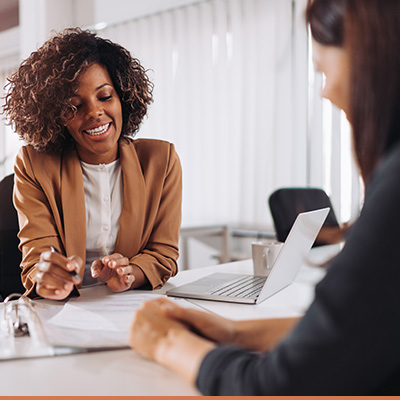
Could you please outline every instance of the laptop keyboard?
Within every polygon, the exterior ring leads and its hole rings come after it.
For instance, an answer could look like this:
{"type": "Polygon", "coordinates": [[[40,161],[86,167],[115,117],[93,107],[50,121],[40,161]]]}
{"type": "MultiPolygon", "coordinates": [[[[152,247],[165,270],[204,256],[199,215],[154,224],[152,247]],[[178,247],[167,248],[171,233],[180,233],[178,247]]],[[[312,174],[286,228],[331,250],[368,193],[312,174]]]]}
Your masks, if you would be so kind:
{"type": "Polygon", "coordinates": [[[244,276],[225,285],[216,289],[214,288],[208,294],[216,295],[233,297],[242,298],[256,298],[259,294],[265,282],[266,277],[258,276],[244,276]]]}

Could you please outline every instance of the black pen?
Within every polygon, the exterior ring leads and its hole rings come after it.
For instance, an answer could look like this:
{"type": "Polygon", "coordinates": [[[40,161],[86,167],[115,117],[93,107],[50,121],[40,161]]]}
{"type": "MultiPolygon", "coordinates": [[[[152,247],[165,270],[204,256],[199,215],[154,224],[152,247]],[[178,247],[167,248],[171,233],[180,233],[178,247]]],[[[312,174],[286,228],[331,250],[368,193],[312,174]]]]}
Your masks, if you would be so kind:
{"type": "MultiPolygon", "coordinates": [[[[77,272],[74,270],[70,271],[69,271],[71,275],[74,275],[72,276],[79,280],[80,283],[81,281],[81,279],[77,272]]],[[[55,248],[52,246],[50,246],[51,251],[57,253],[59,253],[56,248],[55,248]]]]}

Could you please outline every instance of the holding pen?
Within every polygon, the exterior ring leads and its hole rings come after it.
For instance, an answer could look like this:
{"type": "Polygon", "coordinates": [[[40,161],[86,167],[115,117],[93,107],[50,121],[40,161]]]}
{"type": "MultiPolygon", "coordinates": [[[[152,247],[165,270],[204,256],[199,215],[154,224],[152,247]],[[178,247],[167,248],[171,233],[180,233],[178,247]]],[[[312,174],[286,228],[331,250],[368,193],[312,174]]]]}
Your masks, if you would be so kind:
{"type": "MultiPolygon", "coordinates": [[[[71,270],[73,271],[69,271],[72,276],[78,280],[80,281],[78,283],[82,282],[80,277],[76,271],[77,270],[71,270]]],[[[51,251],[56,253],[60,254],[55,247],[51,246],[50,247],[51,251]]]]}
{"type": "Polygon", "coordinates": [[[79,285],[82,281],[82,279],[75,270],[78,269],[79,271],[84,268],[83,260],[78,256],[74,255],[74,256],[67,257],[60,253],[57,249],[52,246],[49,246],[49,251],[43,251],[40,256],[39,262],[36,263],[35,268],[35,273],[34,277],[35,281],[35,290],[38,295],[45,298],[56,300],[63,300],[73,293],[79,295],[76,285],[79,285]]]}

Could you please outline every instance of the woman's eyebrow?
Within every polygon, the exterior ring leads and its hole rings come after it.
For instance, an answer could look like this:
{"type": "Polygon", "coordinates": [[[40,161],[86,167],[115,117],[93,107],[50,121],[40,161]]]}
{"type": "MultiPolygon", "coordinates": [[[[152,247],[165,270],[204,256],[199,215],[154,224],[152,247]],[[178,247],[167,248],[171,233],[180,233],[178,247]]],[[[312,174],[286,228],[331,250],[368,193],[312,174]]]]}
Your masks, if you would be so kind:
{"type": "Polygon", "coordinates": [[[105,83],[99,86],[95,89],[97,91],[106,86],[112,86],[112,85],[108,83],[105,83]]]}
{"type": "MultiPolygon", "coordinates": [[[[95,92],[96,92],[102,88],[106,86],[108,86],[112,87],[112,85],[108,83],[105,83],[95,88],[95,92]]],[[[72,96],[72,98],[75,97],[81,97],[79,93],[74,93],[72,96]]]]}

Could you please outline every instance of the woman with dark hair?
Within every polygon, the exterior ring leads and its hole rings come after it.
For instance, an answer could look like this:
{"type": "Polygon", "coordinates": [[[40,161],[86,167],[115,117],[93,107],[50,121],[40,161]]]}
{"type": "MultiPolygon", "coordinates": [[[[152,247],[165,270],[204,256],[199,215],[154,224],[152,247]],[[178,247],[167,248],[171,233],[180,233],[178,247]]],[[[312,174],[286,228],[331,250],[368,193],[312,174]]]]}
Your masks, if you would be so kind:
{"type": "Polygon", "coordinates": [[[322,95],[345,111],[353,127],[353,143],[356,157],[366,188],[363,210],[348,235],[343,250],[330,264],[326,276],[316,287],[314,300],[302,319],[276,319],[252,321],[232,321],[193,309],[184,309],[164,299],[145,303],[136,313],[132,326],[130,343],[137,352],[179,373],[206,395],[400,395],[400,289],[400,264],[398,227],[400,223],[400,108],[400,1],[394,0],[308,0],[307,19],[312,31],[314,63],[327,77],[322,95]]]}
{"type": "Polygon", "coordinates": [[[153,86],[140,62],[122,47],[91,32],[75,28],[57,34],[26,59],[9,79],[4,111],[16,131],[27,145],[22,147],[16,159],[14,201],[19,215],[22,280],[28,295],[63,300],[77,288],[106,283],[115,292],[142,287],[159,288],[177,272],[178,244],[181,215],[181,166],[173,145],[164,141],[143,139],[133,140],[152,100],[153,86]]]}

